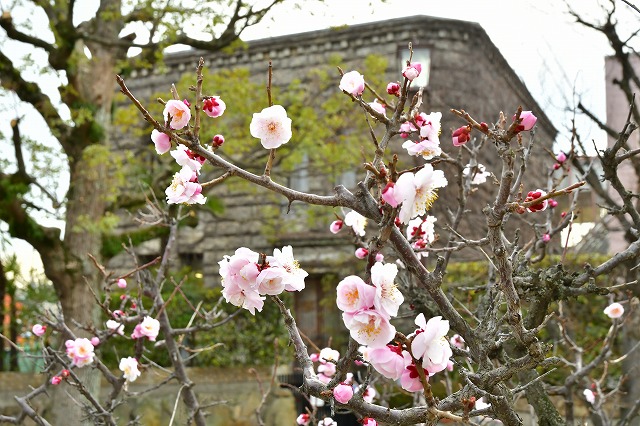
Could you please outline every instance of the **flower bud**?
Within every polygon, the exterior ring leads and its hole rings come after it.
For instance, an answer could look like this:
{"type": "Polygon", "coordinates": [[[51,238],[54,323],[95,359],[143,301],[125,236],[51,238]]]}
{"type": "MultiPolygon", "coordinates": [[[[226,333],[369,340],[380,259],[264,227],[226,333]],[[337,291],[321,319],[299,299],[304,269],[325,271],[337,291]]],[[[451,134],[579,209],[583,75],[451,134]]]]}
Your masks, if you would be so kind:
{"type": "Polygon", "coordinates": [[[51,384],[55,386],[60,384],[62,380],[62,378],[58,376],[53,376],[51,380],[51,384]]]}
{"type": "Polygon", "coordinates": [[[400,96],[400,90],[401,88],[399,83],[395,82],[389,82],[387,86],[387,93],[398,97],[400,96]]]}
{"type": "Polygon", "coordinates": [[[412,81],[420,75],[422,68],[421,64],[417,62],[415,62],[405,67],[402,73],[404,77],[408,79],[410,81],[412,81]]]}
{"type": "Polygon", "coordinates": [[[368,255],[368,250],[365,248],[358,248],[355,252],[355,256],[359,259],[363,259],[367,257],[368,255]]]}
{"type": "Polygon", "coordinates": [[[36,324],[32,327],[32,331],[35,336],[40,337],[46,333],[46,329],[47,329],[46,325],[36,324]]]}
{"type": "Polygon", "coordinates": [[[100,343],[100,339],[96,336],[95,336],[90,339],[91,344],[94,346],[94,347],[99,345],[100,343]]]}
{"type": "Polygon", "coordinates": [[[225,140],[224,136],[219,134],[218,134],[214,136],[211,143],[213,148],[218,148],[224,144],[225,140]]]}
{"type": "Polygon", "coordinates": [[[452,141],[454,146],[459,146],[463,145],[470,140],[470,133],[471,129],[469,125],[463,126],[453,131],[452,136],[452,141]]]}
{"type": "Polygon", "coordinates": [[[68,369],[63,369],[61,372],[61,377],[67,379],[65,378],[69,377],[70,373],[68,369]]]}
{"type": "Polygon", "coordinates": [[[120,278],[117,283],[117,286],[122,289],[126,288],[127,287],[127,283],[125,279],[124,278],[120,278]]]}
{"type": "Polygon", "coordinates": [[[335,220],[337,221],[333,221],[330,225],[330,232],[333,232],[331,233],[336,234],[342,229],[343,225],[343,221],[341,220],[335,220]]]}

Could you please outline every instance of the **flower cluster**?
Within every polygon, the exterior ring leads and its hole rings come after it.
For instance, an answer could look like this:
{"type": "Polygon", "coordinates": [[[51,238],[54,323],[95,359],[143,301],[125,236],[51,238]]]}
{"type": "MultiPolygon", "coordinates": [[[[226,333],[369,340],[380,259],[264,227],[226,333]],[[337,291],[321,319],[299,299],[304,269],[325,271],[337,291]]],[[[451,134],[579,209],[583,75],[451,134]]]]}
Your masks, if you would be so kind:
{"type": "Polygon", "coordinates": [[[285,291],[299,291],[305,288],[304,279],[308,276],[307,272],[300,268],[298,261],[294,259],[291,246],[285,246],[282,250],[274,249],[273,256],[262,255],[245,247],[238,248],[233,256],[225,256],[219,263],[220,267],[219,272],[222,278],[223,296],[227,302],[248,310],[255,315],[255,310],[262,311],[266,295],[277,295],[285,291]]]}
{"type": "Polygon", "coordinates": [[[77,338],[74,340],[67,340],[65,343],[67,356],[71,359],[73,364],[78,367],[83,367],[93,362],[95,354],[94,351],[94,347],[89,339],[85,338],[77,338]]]}
{"type": "Polygon", "coordinates": [[[419,130],[419,141],[407,141],[403,143],[402,147],[407,150],[408,154],[414,156],[422,156],[426,161],[442,154],[439,137],[441,130],[441,123],[442,113],[435,112],[430,114],[420,113],[414,117],[414,122],[418,125],[418,129],[410,122],[405,122],[400,129],[403,134],[407,135],[412,132],[419,130]]]}

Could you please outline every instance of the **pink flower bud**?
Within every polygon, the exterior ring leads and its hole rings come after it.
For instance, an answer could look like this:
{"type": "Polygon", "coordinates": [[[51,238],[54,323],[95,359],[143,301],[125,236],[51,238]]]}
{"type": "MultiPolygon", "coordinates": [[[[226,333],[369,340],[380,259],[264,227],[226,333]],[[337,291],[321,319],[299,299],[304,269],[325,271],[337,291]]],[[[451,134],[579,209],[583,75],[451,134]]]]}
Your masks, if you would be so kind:
{"type": "Polygon", "coordinates": [[[549,208],[553,208],[557,207],[558,203],[557,201],[553,199],[549,199],[548,202],[548,204],[549,208]]]}
{"type": "Polygon", "coordinates": [[[40,337],[45,334],[46,330],[46,325],[36,324],[32,327],[32,331],[35,336],[40,337]]]}
{"type": "Polygon", "coordinates": [[[342,229],[343,225],[343,221],[341,220],[335,220],[337,221],[333,221],[330,225],[330,232],[333,232],[331,233],[336,234],[342,229]]]}
{"type": "Polygon", "coordinates": [[[313,353],[309,355],[311,362],[318,362],[320,358],[320,357],[319,353],[313,353]]]}
{"type": "Polygon", "coordinates": [[[333,390],[333,394],[336,401],[342,404],[347,404],[353,396],[353,390],[352,386],[341,383],[341,384],[337,385],[333,390]]]}
{"type": "MultiPolygon", "coordinates": [[[[517,131],[527,131],[531,130],[536,123],[537,117],[530,111],[523,111],[520,115],[520,122],[517,127],[517,131]]],[[[512,119],[515,120],[515,114],[512,119]]]]}
{"type": "Polygon", "coordinates": [[[61,376],[62,378],[66,378],[70,376],[70,371],[67,369],[63,369],[61,372],[61,376]]]}
{"type": "Polygon", "coordinates": [[[224,144],[225,140],[224,136],[219,134],[218,134],[214,136],[212,140],[212,145],[214,148],[218,148],[224,144]]]}
{"type": "Polygon", "coordinates": [[[567,157],[565,153],[561,151],[556,157],[556,161],[559,163],[564,163],[567,159],[567,157]]]}
{"type": "Polygon", "coordinates": [[[542,241],[545,243],[549,242],[551,238],[549,234],[547,233],[546,233],[542,235],[542,241]]]}
{"type": "Polygon", "coordinates": [[[470,126],[463,126],[453,131],[452,136],[452,141],[454,146],[459,146],[463,145],[470,140],[470,133],[471,129],[470,126]]]}
{"type": "Polygon", "coordinates": [[[422,67],[420,63],[415,62],[411,64],[406,67],[405,68],[402,73],[404,77],[408,79],[410,81],[412,81],[420,75],[422,67]]]}
{"type": "Polygon", "coordinates": [[[368,250],[365,248],[358,248],[355,252],[355,256],[359,259],[363,259],[367,257],[368,255],[368,250]]]}
{"type": "Polygon", "coordinates": [[[113,312],[113,317],[117,319],[121,318],[121,317],[125,316],[125,313],[121,310],[116,310],[114,311],[113,312]]]}
{"type": "Polygon", "coordinates": [[[389,82],[387,86],[387,93],[391,95],[398,96],[396,97],[400,96],[400,91],[401,87],[399,83],[395,82],[389,82]]]}
{"type": "Polygon", "coordinates": [[[127,287],[127,283],[125,279],[124,278],[120,278],[117,283],[117,286],[122,289],[126,288],[127,287]]]}
{"type": "Polygon", "coordinates": [[[364,78],[359,72],[355,71],[351,71],[344,74],[341,79],[339,86],[340,89],[354,96],[360,96],[364,91],[365,87],[365,83],[364,78]]]}
{"type": "Polygon", "coordinates": [[[120,300],[125,300],[127,297],[127,295],[125,294],[121,294],[120,296],[120,300]]]}
{"type": "Polygon", "coordinates": [[[53,376],[51,380],[51,384],[55,386],[60,384],[62,380],[62,378],[58,376],[53,376]]]}
{"type": "Polygon", "coordinates": [[[378,425],[376,420],[372,418],[368,417],[364,418],[359,422],[361,422],[363,426],[376,426],[378,425]]]}
{"type": "Polygon", "coordinates": [[[305,413],[299,415],[296,420],[297,424],[301,426],[306,426],[309,424],[310,420],[310,415],[305,413]]]}
{"type": "Polygon", "coordinates": [[[190,102],[186,99],[184,99],[183,102],[187,107],[190,107],[191,106],[190,102]]]}
{"type": "Polygon", "coordinates": [[[561,218],[565,218],[567,214],[567,212],[561,212],[561,218]]]}
{"type": "Polygon", "coordinates": [[[383,262],[384,258],[384,255],[381,253],[377,253],[375,257],[376,262],[383,262]]]}
{"type": "Polygon", "coordinates": [[[395,208],[398,206],[399,202],[400,201],[396,199],[395,194],[395,183],[390,181],[389,181],[385,187],[382,191],[382,199],[392,207],[395,208]]]}
{"type": "Polygon", "coordinates": [[[557,170],[561,168],[563,166],[559,163],[554,163],[553,168],[555,170],[557,170]]]}
{"type": "Polygon", "coordinates": [[[159,132],[158,130],[154,129],[151,134],[151,139],[155,146],[156,152],[161,155],[167,152],[171,149],[171,145],[170,136],[164,133],[159,132]]]}
{"type": "Polygon", "coordinates": [[[91,344],[94,346],[94,347],[99,345],[100,343],[100,339],[97,337],[95,336],[90,339],[91,344]]]}

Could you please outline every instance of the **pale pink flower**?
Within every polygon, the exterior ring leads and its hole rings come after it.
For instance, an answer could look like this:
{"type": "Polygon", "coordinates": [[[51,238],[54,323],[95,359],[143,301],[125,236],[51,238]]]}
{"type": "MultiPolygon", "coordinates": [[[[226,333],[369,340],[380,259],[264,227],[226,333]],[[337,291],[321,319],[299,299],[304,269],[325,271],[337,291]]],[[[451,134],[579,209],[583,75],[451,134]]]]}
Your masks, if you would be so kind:
{"type": "Polygon", "coordinates": [[[139,325],[139,329],[138,331],[142,337],[147,337],[151,341],[155,341],[159,333],[160,328],[160,324],[158,320],[148,316],[145,316],[143,320],[139,325]]]}
{"type": "MultiPolygon", "coordinates": [[[[522,111],[520,115],[520,122],[517,127],[517,131],[527,131],[531,130],[536,123],[537,117],[530,111],[522,111]]],[[[514,115],[513,120],[517,117],[514,115]]]]}
{"type": "Polygon", "coordinates": [[[40,337],[46,333],[46,329],[47,329],[46,325],[36,324],[32,327],[32,332],[35,336],[40,337]]]}
{"type": "Polygon", "coordinates": [[[195,172],[199,172],[205,160],[204,158],[200,156],[195,154],[186,147],[185,145],[179,144],[176,149],[170,152],[171,156],[175,159],[178,164],[183,167],[187,167],[195,172]]]}
{"type": "Polygon", "coordinates": [[[366,234],[365,229],[367,223],[367,219],[356,211],[349,211],[345,216],[344,220],[344,224],[351,227],[356,235],[363,236],[366,234]]]}
{"type": "Polygon", "coordinates": [[[411,132],[418,130],[410,121],[404,122],[406,123],[401,124],[399,129],[400,131],[400,136],[403,138],[407,138],[411,132]]]}
{"type": "Polygon", "coordinates": [[[450,339],[450,344],[460,349],[463,349],[465,345],[465,342],[463,338],[458,334],[454,334],[450,339]]]}
{"type": "Polygon", "coordinates": [[[120,278],[117,283],[117,286],[121,289],[123,289],[127,287],[127,283],[125,279],[124,278],[120,278]]]}
{"type": "Polygon", "coordinates": [[[376,98],[374,101],[368,104],[372,109],[382,115],[386,116],[386,107],[384,104],[380,104],[376,98]]]}
{"type": "Polygon", "coordinates": [[[322,373],[319,373],[317,376],[318,380],[323,383],[326,384],[327,384],[331,381],[331,377],[326,375],[322,373]]]}
{"type": "Polygon", "coordinates": [[[546,233],[542,235],[542,241],[545,243],[547,243],[551,240],[551,236],[547,233],[546,233]]]}
{"type": "Polygon", "coordinates": [[[435,229],[434,224],[437,220],[437,218],[433,216],[427,215],[425,219],[417,217],[409,221],[407,225],[406,233],[408,241],[418,240],[422,239],[427,243],[433,243],[435,239],[435,229]]]}
{"type": "Polygon", "coordinates": [[[262,311],[266,297],[260,295],[256,290],[250,289],[243,289],[236,285],[231,285],[223,288],[222,294],[226,301],[231,304],[248,310],[253,315],[255,315],[256,308],[260,312],[262,311]]]}
{"type": "Polygon", "coordinates": [[[583,394],[585,398],[589,403],[593,405],[595,403],[596,397],[595,393],[592,390],[588,389],[584,389],[583,394]]]}
{"type": "Polygon", "coordinates": [[[385,346],[390,340],[394,338],[396,330],[394,326],[390,324],[386,315],[381,313],[374,309],[364,309],[354,313],[343,313],[342,315],[345,326],[349,329],[351,337],[359,343],[374,348],[385,346]]]}
{"type": "MultiPolygon", "coordinates": [[[[401,387],[406,390],[410,392],[415,392],[424,390],[423,386],[420,380],[419,374],[417,368],[423,368],[412,363],[404,368],[400,379],[401,387]]],[[[423,369],[426,378],[428,379],[429,373],[423,369]]]]}
{"type": "Polygon", "coordinates": [[[285,285],[284,278],[287,273],[285,270],[279,267],[270,267],[262,270],[256,279],[257,290],[260,295],[277,295],[281,293],[285,290],[285,285]]]}
{"type": "Polygon", "coordinates": [[[384,255],[382,253],[378,252],[375,256],[375,261],[378,262],[383,262],[384,260],[384,255]]]}
{"type": "Polygon", "coordinates": [[[624,308],[620,303],[614,302],[604,309],[604,312],[609,318],[614,319],[620,318],[624,313],[624,308]]]}
{"type": "Polygon", "coordinates": [[[390,180],[382,191],[381,196],[384,201],[392,207],[395,208],[398,206],[399,202],[395,197],[394,195],[395,191],[395,183],[391,181],[390,180]]]}
{"type": "Polygon", "coordinates": [[[341,79],[339,86],[340,89],[354,96],[360,96],[364,91],[365,87],[365,83],[364,78],[359,72],[355,71],[351,71],[344,74],[341,79]]]}
{"type": "Polygon", "coordinates": [[[202,108],[206,115],[210,117],[215,118],[221,116],[224,112],[226,108],[225,102],[218,96],[211,96],[213,97],[208,97],[204,99],[202,108]]]}
{"type": "Polygon", "coordinates": [[[452,351],[448,341],[445,337],[449,330],[449,321],[443,320],[441,316],[432,317],[428,322],[425,319],[424,314],[420,313],[415,320],[416,325],[419,327],[412,343],[411,348],[413,356],[417,359],[423,358],[422,366],[431,374],[444,370],[447,366],[447,362],[452,355],[452,351]]]}
{"type": "Polygon", "coordinates": [[[119,365],[119,369],[124,373],[123,376],[128,382],[132,382],[136,380],[141,374],[138,368],[138,363],[136,359],[132,357],[121,358],[119,365]]]}
{"type": "Polygon", "coordinates": [[[100,340],[97,336],[93,336],[90,340],[91,343],[94,347],[99,345],[100,344],[100,340]]]}
{"type": "Polygon", "coordinates": [[[556,157],[556,161],[559,163],[564,163],[567,159],[567,158],[566,154],[562,151],[560,151],[560,152],[556,157]]]}
{"type": "Polygon", "coordinates": [[[372,286],[365,283],[360,277],[352,275],[345,278],[338,284],[337,289],[337,301],[336,301],[338,308],[344,312],[353,313],[373,306],[376,289],[372,286]]]}
{"type": "Polygon", "coordinates": [[[403,76],[406,78],[410,81],[412,81],[420,75],[422,69],[422,65],[418,62],[414,62],[404,68],[402,72],[403,76]]]}
{"type": "Polygon", "coordinates": [[[319,361],[323,363],[325,363],[328,361],[332,361],[336,362],[338,361],[340,356],[339,351],[336,350],[329,347],[325,347],[320,351],[319,356],[319,361]]]}
{"type": "Polygon", "coordinates": [[[367,351],[368,362],[372,365],[373,368],[385,377],[394,380],[399,380],[406,367],[412,363],[411,356],[406,350],[402,350],[401,346],[389,344],[383,347],[371,349],[367,351]]]}
{"type": "Polygon", "coordinates": [[[171,149],[171,143],[169,135],[158,131],[159,130],[154,129],[151,134],[151,140],[153,141],[157,154],[161,155],[167,152],[171,149]]]}
{"type": "Polygon", "coordinates": [[[191,117],[191,114],[188,106],[184,102],[177,100],[170,100],[166,102],[163,114],[166,123],[169,119],[169,115],[171,119],[169,124],[171,128],[176,130],[181,129],[187,125],[191,117]]]}
{"type": "Polygon", "coordinates": [[[375,308],[380,312],[390,317],[396,317],[399,307],[403,303],[404,299],[402,294],[398,289],[394,281],[398,271],[397,265],[390,263],[384,264],[377,261],[371,269],[371,281],[376,290],[374,301],[375,308]]]}
{"type": "Polygon", "coordinates": [[[333,390],[333,395],[336,401],[342,404],[347,404],[353,396],[353,390],[352,386],[342,383],[336,386],[333,390]]]}
{"type": "Polygon", "coordinates": [[[67,340],[65,343],[67,355],[77,367],[82,367],[93,362],[95,354],[94,353],[94,347],[88,338],[77,338],[74,340],[67,340]]]}
{"type": "Polygon", "coordinates": [[[337,365],[332,362],[325,362],[321,364],[320,364],[317,369],[318,373],[323,375],[330,379],[330,378],[334,376],[336,372],[336,366],[337,365]]]}
{"type": "Polygon", "coordinates": [[[260,139],[262,146],[267,149],[274,149],[288,142],[292,136],[291,126],[292,122],[287,116],[286,110],[281,105],[274,105],[264,109],[259,113],[254,113],[250,126],[250,130],[251,136],[260,139]]]}
{"type": "Polygon", "coordinates": [[[168,204],[179,204],[183,203],[190,204],[204,204],[207,198],[202,195],[202,187],[197,181],[197,177],[195,172],[187,166],[184,166],[181,171],[175,174],[171,184],[166,188],[165,192],[168,204]]]}
{"type": "Polygon", "coordinates": [[[329,417],[325,417],[325,418],[321,420],[318,422],[318,426],[337,426],[338,424],[333,419],[329,417]]]}
{"type": "Polygon", "coordinates": [[[118,334],[120,335],[124,335],[124,325],[117,321],[113,320],[107,320],[106,323],[106,327],[113,332],[118,334]]]}
{"type": "Polygon", "coordinates": [[[359,259],[365,259],[368,255],[368,250],[365,248],[357,248],[355,252],[355,257],[357,257],[359,259]]]}
{"type": "Polygon", "coordinates": [[[309,274],[301,268],[298,261],[294,259],[291,246],[284,246],[282,250],[274,249],[273,258],[268,259],[272,266],[278,266],[286,272],[283,276],[283,281],[286,291],[300,291],[305,288],[305,284],[304,280],[309,274]]]}
{"type": "Polygon", "coordinates": [[[60,384],[62,382],[62,378],[59,376],[53,376],[51,379],[51,384],[55,386],[60,384]]]}
{"type": "Polygon", "coordinates": [[[376,397],[377,393],[374,387],[370,386],[367,386],[362,396],[364,401],[369,403],[373,403],[374,398],[376,397]]]}
{"type": "Polygon", "coordinates": [[[318,362],[319,360],[319,353],[313,353],[309,355],[310,360],[313,362],[318,362]]]}
{"type": "Polygon", "coordinates": [[[306,426],[309,424],[310,420],[310,415],[305,413],[303,413],[298,416],[296,420],[297,424],[301,426],[306,426]]]}
{"type": "Polygon", "coordinates": [[[462,174],[465,178],[470,174],[472,175],[471,184],[474,185],[478,185],[486,182],[487,178],[491,173],[487,171],[484,165],[478,164],[472,169],[471,165],[467,164],[463,170],[462,174]]]}
{"type": "Polygon", "coordinates": [[[396,182],[396,193],[402,201],[402,206],[399,215],[400,221],[406,224],[414,217],[423,215],[426,211],[430,209],[433,203],[437,198],[437,189],[447,185],[447,181],[444,174],[441,170],[434,171],[430,164],[425,164],[421,170],[416,173],[408,172],[401,175],[396,182]]]}
{"type": "Polygon", "coordinates": [[[343,222],[342,220],[335,220],[337,221],[333,221],[330,225],[330,232],[334,233],[332,234],[337,234],[342,228],[344,223],[343,222]]]}
{"type": "Polygon", "coordinates": [[[423,113],[420,116],[421,120],[420,131],[420,138],[428,140],[439,145],[439,136],[441,132],[441,124],[442,112],[434,112],[427,115],[423,113]]]}
{"type": "Polygon", "coordinates": [[[407,150],[408,154],[412,156],[422,156],[426,161],[440,155],[442,151],[440,147],[439,142],[428,139],[424,139],[415,142],[410,140],[403,143],[402,147],[407,150]]]}

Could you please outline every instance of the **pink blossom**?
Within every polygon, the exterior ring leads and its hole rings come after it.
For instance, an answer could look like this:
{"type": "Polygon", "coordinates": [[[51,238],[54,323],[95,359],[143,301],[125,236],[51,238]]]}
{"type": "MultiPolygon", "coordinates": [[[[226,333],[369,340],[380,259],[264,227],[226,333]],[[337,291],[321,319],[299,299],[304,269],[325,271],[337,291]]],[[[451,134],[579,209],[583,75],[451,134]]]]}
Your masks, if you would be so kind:
{"type": "Polygon", "coordinates": [[[261,271],[256,279],[257,289],[258,293],[262,295],[277,295],[281,293],[285,290],[285,284],[284,279],[286,272],[284,269],[277,267],[269,267],[261,271]]]}
{"type": "Polygon", "coordinates": [[[319,373],[317,376],[318,380],[325,384],[327,384],[331,381],[331,377],[326,375],[323,373],[319,373]]]}
{"type": "MultiPolygon", "coordinates": [[[[520,115],[520,122],[517,127],[517,131],[527,131],[531,130],[536,123],[537,117],[530,111],[522,111],[520,115]]],[[[517,116],[513,115],[513,120],[515,120],[517,116]]]]}
{"type": "Polygon", "coordinates": [[[620,318],[624,313],[624,308],[620,303],[614,302],[604,309],[604,312],[609,318],[614,319],[620,318]]]}
{"type": "Polygon", "coordinates": [[[94,347],[99,345],[100,344],[100,340],[97,336],[93,336],[90,340],[91,343],[94,347]]]}
{"type": "Polygon", "coordinates": [[[281,105],[274,105],[264,109],[259,113],[254,113],[250,126],[250,132],[252,137],[260,139],[262,146],[267,149],[275,149],[288,142],[292,136],[291,126],[292,122],[288,116],[286,111],[281,105]]]}
{"type": "Polygon", "coordinates": [[[125,279],[124,278],[120,278],[117,283],[117,286],[121,289],[123,289],[127,287],[127,283],[125,279]]]}
{"type": "Polygon", "coordinates": [[[363,426],[376,426],[378,425],[376,420],[372,418],[368,417],[364,418],[359,422],[361,422],[363,426]]]}
{"type": "Polygon", "coordinates": [[[123,311],[118,309],[119,310],[114,310],[112,314],[114,318],[119,319],[125,316],[126,315],[123,311]]]}
{"type": "Polygon", "coordinates": [[[377,394],[375,388],[371,386],[367,386],[362,396],[363,400],[371,404],[376,396],[377,394]]]}
{"type": "Polygon", "coordinates": [[[383,104],[378,103],[378,102],[377,98],[372,102],[367,104],[372,108],[372,109],[382,115],[386,116],[386,106],[383,104]]]}
{"type": "Polygon", "coordinates": [[[158,320],[148,316],[145,316],[143,320],[136,328],[141,337],[147,337],[151,341],[155,341],[159,333],[160,325],[158,320]]]}
{"type": "Polygon", "coordinates": [[[409,221],[407,225],[406,234],[409,241],[422,239],[429,243],[433,243],[435,240],[435,229],[434,225],[437,220],[437,218],[433,216],[427,215],[425,219],[420,218],[422,217],[417,217],[409,221]]]}
{"type": "Polygon", "coordinates": [[[410,219],[424,214],[431,206],[437,198],[437,189],[447,185],[447,181],[444,174],[441,170],[434,171],[433,167],[429,164],[425,164],[421,170],[416,173],[408,172],[401,175],[396,182],[396,193],[402,201],[402,206],[399,213],[399,217],[402,223],[408,223],[410,219]]]}
{"type": "Polygon", "coordinates": [[[245,290],[254,289],[256,286],[256,279],[260,272],[260,268],[258,264],[259,254],[245,247],[240,247],[235,252],[233,256],[225,256],[219,263],[220,267],[219,272],[222,278],[222,286],[225,287],[235,285],[245,290]]]}
{"type": "Polygon", "coordinates": [[[360,96],[364,91],[365,87],[365,83],[364,78],[359,72],[355,71],[351,71],[344,74],[341,79],[339,86],[340,89],[354,96],[360,96]]]}
{"type": "Polygon", "coordinates": [[[195,172],[199,172],[203,164],[206,160],[202,157],[194,153],[188,149],[185,145],[179,144],[176,149],[170,152],[171,156],[175,159],[178,164],[183,167],[187,167],[191,170],[195,172]]]}
{"type": "Polygon", "coordinates": [[[59,376],[53,376],[51,379],[51,384],[55,386],[60,384],[62,382],[62,378],[59,376]]]}
{"type": "Polygon", "coordinates": [[[113,320],[107,320],[106,323],[106,327],[113,332],[112,334],[116,333],[120,335],[124,335],[124,325],[117,321],[113,320]]]}
{"type": "Polygon", "coordinates": [[[250,289],[246,290],[234,285],[223,288],[222,294],[226,301],[231,304],[248,310],[253,315],[255,315],[255,310],[262,311],[264,304],[265,297],[260,295],[256,290],[250,289]]]}
{"type": "Polygon", "coordinates": [[[584,389],[583,394],[585,398],[589,403],[593,405],[595,403],[596,397],[595,393],[592,390],[588,389],[584,389]]]}
{"type": "Polygon", "coordinates": [[[408,154],[412,156],[422,156],[426,160],[428,160],[440,155],[441,155],[442,151],[440,147],[439,142],[435,142],[431,140],[427,139],[423,139],[415,142],[413,141],[407,141],[403,143],[402,147],[407,150],[408,154]]]}
{"type": "Polygon", "coordinates": [[[163,112],[164,119],[166,123],[171,117],[171,120],[169,124],[171,128],[177,130],[181,129],[187,125],[191,117],[191,114],[188,106],[184,102],[177,100],[170,100],[166,102],[163,112]]]}
{"type": "Polygon", "coordinates": [[[422,139],[426,139],[435,144],[440,145],[439,136],[441,129],[441,124],[442,112],[434,112],[428,115],[421,112],[420,116],[422,125],[420,125],[420,136],[422,139]]]}
{"type": "Polygon", "coordinates": [[[373,368],[385,377],[394,380],[399,380],[406,367],[411,363],[411,356],[406,350],[402,350],[401,346],[389,344],[383,347],[368,350],[368,356],[369,362],[373,368]]]}
{"type": "Polygon", "coordinates": [[[403,295],[398,289],[394,281],[398,271],[397,265],[390,263],[384,264],[377,261],[371,269],[371,281],[376,290],[374,300],[374,305],[377,311],[384,314],[388,317],[393,317],[397,316],[399,306],[403,303],[404,299],[403,295]]]}
{"type": "Polygon", "coordinates": [[[395,189],[395,183],[391,181],[389,181],[386,185],[381,194],[383,200],[392,207],[395,208],[398,206],[399,202],[395,197],[394,195],[395,189]]]}
{"type": "Polygon", "coordinates": [[[141,374],[138,368],[138,363],[136,359],[132,357],[121,358],[119,365],[119,369],[124,373],[123,376],[128,382],[132,382],[136,380],[141,374]]]}
{"type": "Polygon", "coordinates": [[[383,262],[384,260],[384,255],[382,253],[378,252],[375,256],[375,261],[378,262],[383,262]]]}
{"type": "Polygon", "coordinates": [[[548,199],[548,204],[549,208],[553,208],[557,207],[558,203],[556,200],[552,199],[548,199]]]}
{"type": "Polygon", "coordinates": [[[329,347],[325,347],[320,351],[319,356],[319,361],[322,363],[327,363],[328,361],[332,361],[336,362],[338,361],[340,356],[339,351],[336,350],[329,347]]]}
{"type": "Polygon", "coordinates": [[[359,259],[365,259],[368,255],[368,250],[365,248],[357,248],[355,252],[355,256],[359,259]]]}
{"type": "Polygon", "coordinates": [[[335,220],[337,221],[333,221],[330,225],[330,232],[334,233],[332,234],[337,234],[342,228],[344,223],[342,220],[335,220]]]}
{"type": "MultiPolygon", "coordinates": [[[[534,204],[526,208],[530,212],[545,211],[548,205],[548,200],[544,200],[534,204]]],[[[535,190],[537,191],[530,191],[524,201],[527,202],[533,201],[546,195],[546,192],[540,189],[535,190]]]]}
{"type": "Polygon", "coordinates": [[[431,374],[444,370],[450,357],[452,356],[452,351],[445,337],[449,330],[449,322],[440,316],[433,317],[427,322],[423,314],[421,313],[416,317],[415,322],[419,328],[417,331],[411,346],[412,355],[417,359],[423,358],[422,366],[431,374]]]}
{"type": "Polygon", "coordinates": [[[333,390],[333,395],[336,401],[342,404],[347,404],[353,396],[353,390],[352,386],[342,383],[336,386],[333,390]]]}
{"type": "Polygon", "coordinates": [[[397,97],[400,96],[400,91],[401,87],[399,83],[395,82],[389,82],[386,89],[388,94],[393,95],[397,97]]]}
{"type": "MultiPolygon", "coordinates": [[[[404,369],[400,378],[401,387],[406,390],[410,392],[414,392],[421,391],[424,389],[422,384],[420,380],[419,374],[417,368],[423,368],[412,363],[404,369]]],[[[428,379],[429,373],[423,369],[426,378],[428,379]]]]}
{"type": "Polygon", "coordinates": [[[325,417],[325,418],[321,420],[318,422],[318,426],[337,426],[338,424],[333,419],[329,417],[325,417]]]}
{"type": "Polygon", "coordinates": [[[67,340],[65,343],[67,355],[77,367],[82,367],[93,362],[94,358],[94,347],[88,338],[78,338],[74,340],[67,340]]]}
{"type": "Polygon", "coordinates": [[[167,202],[169,204],[204,204],[207,198],[202,195],[202,187],[197,181],[197,177],[195,172],[187,166],[184,166],[181,171],[175,174],[171,184],[165,191],[167,202]]]}
{"type": "Polygon", "coordinates": [[[313,353],[309,355],[310,360],[313,362],[318,362],[319,358],[319,353],[313,353]]]}
{"type": "Polygon", "coordinates": [[[542,241],[545,243],[547,243],[551,240],[551,236],[547,233],[546,233],[542,235],[542,241]]]}
{"type": "Polygon", "coordinates": [[[465,342],[463,338],[458,334],[454,334],[449,340],[452,346],[454,346],[460,349],[463,349],[465,345],[465,342]]]}
{"type": "Polygon", "coordinates": [[[385,314],[383,314],[374,309],[364,309],[354,313],[343,313],[342,315],[345,326],[349,329],[351,337],[359,343],[374,348],[385,346],[395,335],[396,330],[394,326],[390,324],[385,314]]]}
{"type": "Polygon", "coordinates": [[[218,96],[213,96],[205,98],[203,104],[202,108],[206,115],[210,117],[215,118],[221,116],[224,112],[226,108],[225,102],[218,96]]]}
{"type": "Polygon", "coordinates": [[[365,236],[366,233],[365,228],[367,223],[367,219],[356,211],[349,211],[345,216],[344,220],[344,224],[351,227],[356,235],[361,236],[365,236]]]}
{"type": "Polygon", "coordinates": [[[471,129],[469,125],[463,126],[453,131],[452,136],[452,141],[454,146],[459,146],[463,145],[470,140],[470,135],[471,129]]]}
{"type": "Polygon", "coordinates": [[[446,370],[450,372],[452,372],[454,369],[454,363],[450,360],[448,360],[446,370]]]}
{"type": "Polygon", "coordinates": [[[225,140],[224,136],[219,134],[217,134],[212,138],[212,142],[211,143],[213,148],[218,148],[224,144],[225,140]]]}
{"type": "Polygon", "coordinates": [[[336,372],[336,366],[337,365],[332,362],[325,362],[321,364],[320,364],[317,369],[318,373],[330,378],[334,376],[336,372]]]}
{"type": "Polygon", "coordinates": [[[418,130],[411,122],[408,121],[402,124],[401,124],[399,129],[401,133],[399,135],[403,138],[407,138],[411,132],[418,130]]]}
{"type": "Polygon", "coordinates": [[[46,329],[47,329],[46,325],[36,324],[32,327],[32,332],[35,336],[40,337],[46,333],[46,329]]]}
{"type": "Polygon", "coordinates": [[[376,291],[374,287],[365,283],[360,277],[352,275],[345,278],[339,283],[336,290],[337,292],[337,299],[336,301],[338,308],[344,312],[353,313],[373,306],[376,291]]]}
{"type": "Polygon", "coordinates": [[[410,81],[412,81],[420,75],[422,69],[422,65],[417,62],[413,62],[415,63],[410,64],[404,68],[402,72],[403,76],[409,80],[410,81]]]}
{"type": "Polygon", "coordinates": [[[301,426],[306,426],[309,424],[310,420],[310,415],[305,413],[303,413],[298,416],[296,420],[297,424],[301,426]]]}
{"type": "Polygon", "coordinates": [[[167,152],[171,149],[171,145],[170,136],[155,129],[151,132],[151,139],[155,146],[157,154],[161,155],[167,152]]]}
{"type": "Polygon", "coordinates": [[[472,175],[471,184],[474,185],[478,185],[486,182],[487,178],[492,174],[487,171],[484,165],[478,164],[472,168],[471,164],[467,164],[463,170],[462,174],[465,178],[470,174],[472,175]]]}
{"type": "Polygon", "coordinates": [[[560,152],[556,157],[556,161],[559,163],[564,163],[567,159],[567,157],[565,153],[561,151],[560,152]]]}
{"type": "Polygon", "coordinates": [[[274,249],[273,257],[268,258],[269,263],[273,266],[278,266],[284,270],[282,277],[286,292],[287,291],[300,291],[305,288],[305,284],[304,280],[309,274],[301,268],[298,261],[294,259],[291,246],[285,246],[281,249],[274,249]]]}

